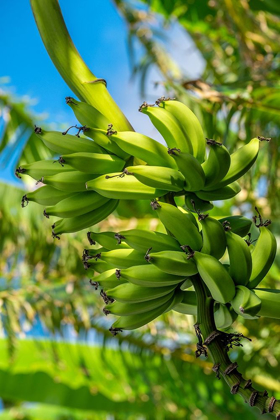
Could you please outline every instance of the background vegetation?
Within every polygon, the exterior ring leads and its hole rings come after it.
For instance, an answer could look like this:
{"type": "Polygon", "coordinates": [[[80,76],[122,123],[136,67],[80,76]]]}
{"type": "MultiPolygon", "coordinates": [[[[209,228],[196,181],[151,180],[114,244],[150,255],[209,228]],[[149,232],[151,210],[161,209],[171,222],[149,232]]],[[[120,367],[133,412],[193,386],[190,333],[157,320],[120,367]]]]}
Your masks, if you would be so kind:
{"type": "MultiPolygon", "coordinates": [[[[28,185],[23,183],[17,188],[2,182],[0,186],[0,309],[1,313],[0,370],[0,395],[3,407],[0,419],[52,420],[101,419],[221,419],[260,418],[257,412],[244,405],[222,382],[215,379],[208,359],[195,360],[194,317],[169,313],[138,331],[112,337],[108,332],[108,322],[102,313],[102,302],[89,284],[81,262],[81,256],[86,240],[85,233],[68,235],[55,243],[51,237],[50,225],[37,206],[20,207],[21,198],[28,185]]],[[[127,34],[132,73],[145,99],[149,99],[149,87],[146,83],[148,72],[155,67],[160,74],[158,83],[164,86],[167,94],[182,100],[192,108],[203,124],[205,135],[224,142],[232,151],[258,134],[274,139],[262,151],[250,175],[242,179],[242,193],[215,210],[215,214],[241,213],[250,217],[256,203],[273,222],[272,228],[278,239],[280,230],[279,167],[280,94],[279,75],[280,7],[277,1],[214,0],[194,2],[190,0],[154,0],[139,2],[115,0],[115,4],[127,23],[127,34]],[[205,62],[204,72],[195,80],[190,80],[187,69],[191,67],[191,48],[178,62],[166,48],[165,27],[174,21],[188,34],[205,62]]],[[[264,318],[259,321],[239,321],[235,323],[235,330],[252,338],[252,342],[244,342],[244,347],[231,353],[232,361],[237,359],[245,377],[250,378],[262,389],[267,388],[280,398],[280,365],[279,323],[264,318]]],[[[19,162],[31,162],[47,156],[49,151],[32,135],[33,121],[38,119],[24,105],[2,90],[0,100],[1,115],[0,168],[14,170],[19,162]]],[[[99,225],[100,230],[119,230],[124,227],[149,227],[162,230],[147,206],[145,218],[137,219],[137,208],[143,214],[143,203],[130,207],[128,202],[118,208],[118,212],[99,225]]],[[[265,286],[279,289],[280,255],[265,282],[265,286]]]]}

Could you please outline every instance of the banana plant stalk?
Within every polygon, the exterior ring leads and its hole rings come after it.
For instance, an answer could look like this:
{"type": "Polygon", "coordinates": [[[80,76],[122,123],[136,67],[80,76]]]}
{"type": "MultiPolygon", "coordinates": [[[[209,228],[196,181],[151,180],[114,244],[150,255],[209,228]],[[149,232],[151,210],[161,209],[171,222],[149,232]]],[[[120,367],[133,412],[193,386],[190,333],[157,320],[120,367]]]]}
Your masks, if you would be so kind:
{"type": "Polygon", "coordinates": [[[133,129],[125,116],[110,95],[107,89],[105,80],[94,75],[85,63],[76,48],[69,34],[62,15],[58,0],[30,0],[36,23],[42,39],[50,57],[54,64],[66,83],[79,99],[86,102],[94,107],[110,120],[112,124],[117,124],[120,131],[128,131],[133,129]]]}
{"type": "MultiPolygon", "coordinates": [[[[216,329],[214,318],[214,302],[213,298],[208,296],[203,282],[198,274],[193,282],[197,299],[197,323],[195,326],[196,332],[199,340],[198,347],[199,354],[207,354],[208,351],[214,363],[213,370],[216,374],[217,378],[223,377],[223,378],[230,388],[232,394],[239,394],[243,399],[247,403],[251,406],[257,407],[263,414],[267,413],[274,414],[277,420],[280,420],[280,401],[273,396],[269,396],[266,391],[262,392],[255,389],[252,384],[251,379],[247,380],[243,378],[242,374],[238,372],[238,366],[236,362],[232,363],[228,355],[230,343],[225,340],[226,335],[216,329]],[[204,339],[204,344],[202,341],[202,336],[204,339]],[[207,343],[207,349],[205,346],[207,343]]],[[[235,336],[238,340],[238,335],[235,336]]]]}

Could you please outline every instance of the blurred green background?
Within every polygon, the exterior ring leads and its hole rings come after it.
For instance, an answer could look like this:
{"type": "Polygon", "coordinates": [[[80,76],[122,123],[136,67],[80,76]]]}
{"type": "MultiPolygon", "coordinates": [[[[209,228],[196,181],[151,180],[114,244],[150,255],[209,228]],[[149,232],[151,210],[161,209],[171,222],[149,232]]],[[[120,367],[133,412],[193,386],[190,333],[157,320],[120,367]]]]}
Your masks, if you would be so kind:
{"type": "MultiPolygon", "coordinates": [[[[194,317],[168,313],[146,327],[136,331],[112,337],[108,331],[111,321],[102,314],[102,301],[89,283],[81,261],[82,249],[87,245],[86,232],[63,236],[59,242],[51,238],[50,221],[44,218],[41,209],[31,203],[24,209],[20,207],[22,194],[31,187],[27,180],[20,184],[5,174],[8,167],[13,171],[20,162],[30,162],[52,155],[32,134],[33,123],[41,120],[23,100],[14,97],[3,84],[0,96],[1,121],[0,130],[0,169],[2,173],[0,211],[0,392],[1,404],[0,419],[44,420],[143,419],[248,419],[270,418],[244,404],[239,396],[232,396],[224,383],[215,379],[210,359],[195,359],[194,317]]],[[[255,204],[272,223],[272,229],[279,242],[280,230],[279,172],[280,93],[279,75],[280,71],[280,4],[273,0],[198,0],[151,0],[143,1],[115,0],[112,5],[121,15],[125,26],[134,90],[145,99],[156,99],[157,91],[181,100],[191,107],[203,125],[205,136],[221,141],[232,151],[257,135],[272,137],[272,142],[263,144],[257,162],[247,176],[242,179],[242,191],[236,198],[217,205],[211,214],[225,216],[231,213],[251,217],[255,204]],[[183,34],[179,53],[170,43],[171,34],[183,34]],[[195,79],[193,53],[199,56],[203,66],[195,79]],[[151,95],[151,73],[154,81],[151,95]]],[[[257,321],[238,319],[233,328],[251,338],[252,342],[243,341],[245,346],[231,352],[231,360],[237,360],[245,377],[253,379],[258,389],[266,389],[280,399],[280,324],[276,321],[262,318],[257,321]]],[[[105,221],[95,228],[102,231],[136,227],[163,230],[145,202],[132,203],[125,202],[105,221]]],[[[263,287],[280,288],[280,257],[278,253],[274,266],[263,282],[263,287]]],[[[58,130],[69,122],[62,118],[56,122],[58,130]]],[[[111,84],[117,84],[112,74],[111,84]]]]}

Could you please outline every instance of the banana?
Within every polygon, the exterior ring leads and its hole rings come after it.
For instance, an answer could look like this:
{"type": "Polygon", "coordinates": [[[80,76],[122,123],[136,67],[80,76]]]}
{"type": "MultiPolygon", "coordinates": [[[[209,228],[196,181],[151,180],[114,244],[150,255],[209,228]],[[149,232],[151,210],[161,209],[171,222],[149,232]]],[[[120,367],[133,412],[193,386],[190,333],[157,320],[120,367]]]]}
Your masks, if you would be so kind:
{"type": "Polygon", "coordinates": [[[230,230],[226,230],[225,234],[226,238],[226,242],[230,264],[229,273],[231,277],[237,285],[241,285],[246,286],[248,282],[251,275],[252,269],[252,259],[250,250],[247,244],[241,237],[234,233],[230,230]]]}
{"type": "Polygon", "coordinates": [[[156,210],[161,221],[167,230],[178,240],[181,245],[189,245],[192,249],[196,250],[200,250],[202,247],[202,238],[195,224],[191,220],[186,213],[181,212],[180,210],[173,206],[169,204],[156,201],[151,202],[152,208],[156,210]]]}
{"type": "Polygon", "coordinates": [[[25,207],[28,203],[30,201],[36,202],[37,204],[50,206],[56,204],[62,200],[72,195],[67,191],[61,191],[54,188],[50,186],[44,186],[39,188],[32,192],[29,192],[22,197],[22,207],[25,207]]]}
{"type": "Polygon", "coordinates": [[[146,257],[147,261],[151,263],[161,270],[166,273],[183,277],[191,276],[197,273],[197,269],[195,265],[191,259],[188,259],[186,254],[182,252],[174,251],[160,251],[162,252],[152,253],[147,252],[146,257]]]}
{"type": "Polygon", "coordinates": [[[207,138],[207,142],[210,146],[210,151],[207,160],[202,165],[203,170],[205,174],[205,190],[214,186],[222,180],[227,174],[230,167],[231,162],[231,158],[229,153],[227,149],[221,144],[207,138]]]}
{"type": "Polygon", "coordinates": [[[225,186],[224,186],[218,189],[206,191],[197,191],[196,194],[199,198],[205,201],[206,201],[226,200],[232,198],[238,194],[241,190],[240,185],[236,182],[233,183],[229,185],[225,186]]]}
{"type": "Polygon", "coordinates": [[[254,291],[251,290],[244,286],[236,286],[236,294],[234,298],[231,302],[232,307],[237,314],[247,319],[255,319],[261,308],[262,303],[260,298],[256,295],[254,291]]]}
{"type": "Polygon", "coordinates": [[[63,218],[77,217],[90,212],[102,206],[110,200],[106,198],[93,191],[88,191],[84,192],[77,193],[67,198],[62,200],[53,206],[48,207],[44,210],[44,214],[46,217],[51,216],[55,216],[63,218]]]}
{"type": "Polygon", "coordinates": [[[69,166],[76,169],[76,170],[84,173],[97,174],[101,174],[120,171],[123,170],[124,164],[125,166],[125,161],[116,156],[105,154],[82,152],[77,152],[79,153],[74,153],[60,156],[59,162],[65,166],[65,162],[69,166]]]}
{"type": "MultiPolygon", "coordinates": [[[[210,254],[218,260],[223,256],[226,250],[226,238],[225,234],[224,229],[221,223],[208,215],[204,215],[199,212],[198,220],[200,221],[202,228],[203,246],[201,252],[205,254],[210,254]]],[[[247,246],[245,242],[243,243],[247,246]]]]}
{"type": "Polygon", "coordinates": [[[180,276],[168,274],[159,269],[154,265],[141,265],[139,266],[132,266],[128,268],[119,270],[116,271],[116,275],[120,278],[125,280],[133,284],[146,287],[162,287],[174,285],[183,282],[186,276],[180,276]]]}
{"type": "Polygon", "coordinates": [[[163,296],[152,300],[142,302],[134,303],[126,302],[126,303],[115,301],[107,305],[102,311],[106,314],[112,314],[120,316],[127,316],[132,315],[141,314],[159,307],[167,302],[170,302],[172,293],[163,296]]]}
{"type": "Polygon", "coordinates": [[[52,231],[53,237],[59,237],[60,234],[65,233],[77,232],[83,229],[88,228],[96,224],[111,214],[116,208],[118,204],[118,200],[110,200],[102,206],[90,212],[85,214],[81,218],[81,216],[63,219],[59,219],[58,221],[54,223],[52,227],[52,231]]]}
{"type": "Polygon", "coordinates": [[[137,229],[131,229],[133,230],[121,231],[115,235],[115,237],[121,245],[123,240],[132,248],[138,251],[146,252],[148,248],[152,248],[154,253],[156,252],[168,250],[181,251],[180,245],[175,238],[168,235],[162,233],[143,230],[137,229]]]}
{"type": "Polygon", "coordinates": [[[175,307],[181,303],[183,299],[184,293],[180,288],[177,288],[174,293],[173,296],[172,300],[171,300],[170,304],[167,309],[166,309],[164,313],[171,311],[175,307]]]}
{"type": "Polygon", "coordinates": [[[193,286],[191,279],[192,278],[187,278],[180,286],[180,288],[183,292],[184,291],[188,289],[193,286]]]}
{"type": "Polygon", "coordinates": [[[75,136],[54,131],[45,131],[38,127],[35,127],[35,132],[38,136],[49,149],[54,152],[60,154],[69,154],[77,152],[102,153],[104,152],[97,144],[92,141],[88,139],[82,138],[75,136]]]}
{"type": "Polygon", "coordinates": [[[230,327],[236,319],[238,315],[236,313],[232,308],[231,306],[222,304],[216,302],[215,306],[214,307],[214,316],[215,324],[217,329],[226,329],[230,327]]]}
{"type": "Polygon", "coordinates": [[[195,208],[199,209],[200,212],[203,212],[211,210],[213,208],[213,204],[211,202],[203,200],[197,197],[197,195],[193,193],[189,193],[185,195],[185,204],[188,210],[192,212],[195,212],[192,202],[194,203],[195,207],[195,208]]]}
{"type": "Polygon", "coordinates": [[[192,144],[193,154],[196,159],[201,163],[204,161],[205,157],[206,150],[205,145],[205,140],[202,128],[199,121],[196,116],[186,105],[181,102],[174,100],[168,100],[164,98],[160,98],[156,103],[174,116],[181,128],[188,142],[192,144]]]}
{"type": "Polygon", "coordinates": [[[166,142],[169,148],[178,148],[183,152],[193,154],[193,149],[191,141],[189,137],[185,136],[184,132],[175,117],[169,112],[163,108],[151,106],[145,103],[138,109],[143,113],[148,115],[152,123],[160,133],[166,142]]]}
{"type": "Polygon", "coordinates": [[[257,288],[253,290],[257,296],[261,301],[261,307],[258,313],[257,314],[258,316],[262,316],[270,318],[280,319],[280,290],[270,289],[257,288]]]}
{"type": "Polygon", "coordinates": [[[87,183],[87,190],[94,190],[105,197],[109,198],[120,199],[134,200],[143,199],[154,199],[155,197],[162,196],[168,192],[144,185],[133,176],[129,176],[122,174],[118,173],[114,173],[109,175],[103,175],[88,182],[87,183]]]}
{"type": "Polygon", "coordinates": [[[97,289],[99,285],[103,290],[105,290],[113,288],[121,284],[127,283],[127,281],[126,280],[117,278],[115,274],[116,269],[111,269],[101,273],[97,276],[93,277],[92,281],[91,279],[91,284],[95,285],[97,289]]]}
{"type": "Polygon", "coordinates": [[[37,180],[43,176],[49,176],[57,174],[61,172],[65,172],[74,171],[74,168],[69,165],[64,165],[63,167],[55,161],[46,160],[38,161],[29,164],[25,164],[16,169],[15,174],[19,179],[21,174],[28,175],[34,179],[37,180]]]}
{"type": "Polygon", "coordinates": [[[164,296],[168,294],[173,295],[173,292],[177,285],[163,287],[153,288],[147,288],[129,283],[125,283],[108,290],[106,293],[108,297],[113,299],[119,302],[128,303],[137,303],[152,300],[164,296]]]}
{"type": "Polygon", "coordinates": [[[174,160],[167,154],[165,146],[151,138],[136,132],[126,131],[124,132],[117,132],[110,135],[110,139],[114,142],[127,153],[140,159],[152,166],[159,166],[172,168],[177,170],[177,166],[174,160]]]}
{"type": "Polygon", "coordinates": [[[186,184],[183,188],[187,191],[198,191],[203,189],[205,184],[205,175],[201,165],[196,158],[189,153],[182,153],[180,149],[170,148],[167,153],[173,157],[179,169],[185,178],[186,184]]]}
{"type": "Polygon", "coordinates": [[[131,266],[147,264],[145,258],[144,259],[145,254],[132,249],[116,249],[110,251],[101,253],[100,259],[104,261],[108,264],[119,269],[133,267],[131,266]]]}
{"type": "Polygon", "coordinates": [[[204,282],[208,288],[213,298],[218,302],[223,303],[227,303],[231,301],[234,297],[235,293],[235,286],[233,281],[226,269],[224,267],[217,259],[210,255],[198,252],[194,252],[189,255],[194,259],[196,264],[198,272],[204,282]]]}
{"type": "Polygon", "coordinates": [[[232,183],[241,177],[249,170],[256,160],[258,155],[259,149],[259,144],[260,142],[258,138],[253,138],[249,143],[242,147],[237,150],[237,151],[230,155],[231,159],[230,167],[227,173],[221,181],[209,188],[215,190],[220,189],[232,183]]]}
{"type": "Polygon", "coordinates": [[[97,176],[95,175],[89,174],[76,171],[70,171],[72,172],[61,173],[55,174],[57,175],[43,177],[38,181],[62,191],[72,192],[79,192],[86,191],[86,182],[97,176]]]}
{"type": "Polygon", "coordinates": [[[126,249],[130,248],[128,244],[122,240],[120,243],[120,241],[116,239],[115,234],[112,232],[88,232],[87,236],[90,243],[90,245],[95,245],[96,242],[108,250],[121,249],[126,249]]]}
{"type": "Polygon", "coordinates": [[[142,183],[151,187],[169,191],[176,191],[174,192],[182,191],[184,188],[185,180],[183,175],[179,171],[174,169],[156,166],[140,165],[135,166],[125,167],[125,174],[132,175],[142,183]]]}
{"type": "Polygon", "coordinates": [[[89,271],[87,271],[87,275],[90,277],[94,277],[96,272],[99,273],[103,273],[107,271],[112,270],[112,268],[110,265],[103,261],[99,260],[90,260],[90,262],[86,261],[84,261],[84,268],[89,271]]]}
{"type": "Polygon", "coordinates": [[[170,300],[164,304],[152,310],[144,312],[145,313],[140,314],[127,316],[123,316],[119,317],[117,321],[116,320],[109,330],[114,335],[118,332],[124,330],[131,330],[139,328],[143,326],[152,321],[165,312],[170,305],[170,300]]]}
{"type": "Polygon", "coordinates": [[[258,285],[267,274],[274,261],[276,253],[277,247],[276,239],[270,230],[265,226],[259,226],[260,234],[255,246],[251,254],[252,260],[252,272],[249,280],[248,287],[252,289],[258,286],[258,285]]]}
{"type": "Polygon", "coordinates": [[[104,129],[104,131],[111,122],[100,112],[97,109],[85,102],[81,102],[71,97],[67,97],[66,102],[70,107],[73,111],[77,119],[82,126],[104,129]]]}
{"type": "Polygon", "coordinates": [[[129,159],[129,154],[128,154],[121,149],[116,142],[112,141],[110,134],[115,131],[112,129],[112,125],[109,125],[107,131],[102,130],[95,128],[85,127],[84,130],[84,134],[94,140],[94,142],[104,149],[112,153],[125,160],[129,159]]]}
{"type": "Polygon", "coordinates": [[[218,219],[221,224],[223,224],[227,221],[230,225],[231,231],[232,232],[242,237],[245,237],[249,232],[252,225],[252,221],[251,220],[246,218],[247,217],[240,216],[236,215],[238,216],[230,216],[219,219],[218,219]]]}
{"type": "Polygon", "coordinates": [[[174,311],[184,314],[197,315],[197,302],[196,293],[193,291],[188,291],[183,293],[183,298],[181,302],[174,307],[173,308],[174,311]]]}

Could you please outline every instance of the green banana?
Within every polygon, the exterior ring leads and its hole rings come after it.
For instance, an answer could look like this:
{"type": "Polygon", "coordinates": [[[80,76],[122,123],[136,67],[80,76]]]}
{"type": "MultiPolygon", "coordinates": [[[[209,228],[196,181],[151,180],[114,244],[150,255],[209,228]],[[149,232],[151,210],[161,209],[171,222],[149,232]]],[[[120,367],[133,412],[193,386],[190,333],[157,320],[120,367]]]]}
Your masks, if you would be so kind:
{"type": "Polygon", "coordinates": [[[200,250],[202,247],[202,238],[195,224],[191,220],[186,213],[181,212],[178,208],[166,203],[155,201],[151,202],[152,208],[156,210],[161,221],[167,230],[178,240],[181,245],[189,245],[192,249],[196,250],[200,250]]]}
{"type": "Polygon", "coordinates": [[[205,190],[214,186],[218,183],[225,177],[229,170],[231,162],[231,158],[229,153],[227,149],[223,145],[212,140],[207,139],[207,143],[211,146],[209,154],[207,160],[202,165],[203,170],[205,174],[205,190]]]}
{"type": "Polygon", "coordinates": [[[148,115],[152,123],[160,133],[166,142],[169,148],[177,148],[184,153],[188,153],[193,154],[193,149],[191,141],[189,137],[187,137],[179,124],[177,119],[169,112],[163,108],[151,106],[145,103],[138,109],[143,113],[148,115]]]}
{"type": "Polygon", "coordinates": [[[115,287],[115,288],[111,289],[106,292],[107,296],[119,302],[128,303],[137,303],[152,300],[169,294],[173,295],[173,292],[177,285],[168,286],[164,287],[152,288],[147,288],[129,283],[125,283],[115,287]]]}
{"type": "Polygon", "coordinates": [[[170,301],[167,301],[166,303],[152,310],[144,312],[145,313],[140,314],[127,316],[123,316],[119,317],[117,321],[116,320],[109,330],[114,335],[118,332],[124,330],[132,330],[143,326],[152,321],[165,312],[170,305],[170,301]]]}
{"type": "Polygon", "coordinates": [[[184,188],[185,180],[183,176],[180,171],[169,168],[156,166],[140,165],[135,166],[126,167],[124,172],[129,175],[133,175],[142,183],[151,187],[169,191],[176,191],[174,192],[182,191],[184,188]]]}
{"type": "Polygon", "coordinates": [[[180,245],[175,238],[168,235],[162,233],[143,230],[137,229],[131,229],[133,230],[121,231],[115,235],[115,237],[121,245],[123,240],[132,248],[138,251],[146,252],[148,248],[152,248],[154,252],[169,250],[180,251],[180,245]]]}
{"type": "Polygon", "coordinates": [[[261,308],[262,303],[260,298],[256,295],[254,291],[251,290],[244,286],[236,286],[236,294],[231,303],[232,307],[237,314],[247,319],[255,319],[261,308]]]}
{"type": "Polygon", "coordinates": [[[152,166],[156,166],[169,167],[177,170],[177,166],[174,160],[167,154],[165,146],[151,138],[136,132],[126,131],[124,132],[120,132],[114,133],[110,135],[110,139],[114,142],[127,153],[140,159],[152,166]]]}
{"type": "Polygon", "coordinates": [[[96,242],[108,250],[121,249],[126,249],[130,248],[128,244],[126,242],[117,240],[114,233],[112,232],[88,232],[87,236],[90,243],[90,245],[95,245],[96,242]]]}
{"type": "Polygon", "coordinates": [[[164,313],[171,311],[175,307],[181,303],[183,299],[184,293],[179,287],[179,289],[177,288],[174,293],[171,301],[169,306],[168,307],[165,311],[164,313]]]}
{"type": "Polygon", "coordinates": [[[111,122],[100,112],[97,109],[85,102],[81,102],[71,97],[67,97],[66,102],[70,107],[73,111],[77,119],[82,126],[104,129],[104,131],[111,122]]]}
{"type": "Polygon", "coordinates": [[[156,103],[174,116],[181,128],[184,133],[186,139],[192,144],[193,154],[196,159],[201,163],[204,162],[206,149],[205,144],[205,140],[202,128],[199,121],[196,116],[186,105],[181,102],[174,100],[168,100],[164,98],[160,98],[156,103]]]}
{"type": "MultiPolygon", "coordinates": [[[[108,264],[105,262],[101,260],[90,260],[90,262],[86,261],[84,261],[84,268],[89,271],[87,271],[87,275],[90,277],[94,277],[96,272],[99,273],[103,273],[107,271],[112,270],[112,267],[108,264]]],[[[114,285],[115,287],[115,282],[114,285]]]]}
{"type": "Polygon", "coordinates": [[[74,168],[78,171],[85,173],[96,174],[101,174],[120,171],[122,170],[125,164],[125,161],[116,156],[106,154],[82,152],[77,152],[79,153],[74,153],[60,156],[59,162],[63,164],[64,167],[65,164],[71,165],[70,167],[74,168]]]}
{"type": "Polygon", "coordinates": [[[49,149],[56,153],[61,154],[69,154],[77,152],[102,153],[104,152],[97,144],[92,141],[88,139],[82,138],[75,136],[54,131],[45,131],[38,127],[35,127],[35,132],[38,136],[49,149]]]}
{"type": "Polygon", "coordinates": [[[199,209],[200,212],[203,212],[211,210],[213,208],[213,204],[212,203],[208,201],[202,200],[195,195],[197,194],[191,193],[187,193],[185,196],[185,204],[188,210],[192,212],[195,212],[192,202],[193,204],[194,202],[195,208],[199,209]]]}
{"type": "Polygon", "coordinates": [[[79,192],[86,191],[86,182],[97,176],[95,175],[89,174],[76,171],[70,171],[72,172],[61,173],[55,174],[57,175],[43,177],[38,181],[51,186],[59,190],[70,192],[79,192]]]}
{"type": "Polygon", "coordinates": [[[18,178],[21,178],[20,174],[28,175],[34,179],[37,180],[43,176],[49,176],[64,172],[74,171],[74,168],[69,165],[64,165],[63,167],[55,161],[45,160],[37,161],[30,164],[26,164],[22,165],[18,168],[17,168],[15,173],[18,178]]]}
{"type": "Polygon", "coordinates": [[[222,304],[216,302],[214,309],[214,316],[215,324],[217,329],[226,329],[230,327],[236,319],[238,315],[237,314],[232,308],[231,306],[222,304]]]}
{"type": "Polygon", "coordinates": [[[111,269],[101,273],[97,276],[94,276],[92,280],[91,279],[91,284],[98,288],[98,286],[106,290],[109,289],[113,288],[121,284],[127,283],[127,281],[126,280],[117,278],[115,274],[116,269],[111,269]]]}
{"type": "Polygon", "coordinates": [[[183,282],[186,276],[180,276],[168,274],[159,269],[154,265],[148,265],[132,266],[128,268],[124,269],[118,270],[116,272],[117,277],[126,280],[131,283],[141,286],[148,287],[161,287],[178,284],[183,282]]]}
{"type": "Polygon", "coordinates": [[[168,192],[144,185],[133,176],[129,176],[122,174],[118,173],[114,173],[109,175],[103,175],[88,182],[87,183],[87,190],[94,190],[105,197],[117,199],[137,200],[140,199],[154,199],[155,197],[162,196],[168,192]]]}
{"type": "MultiPolygon", "coordinates": [[[[224,229],[221,223],[215,219],[207,215],[203,215],[199,212],[198,220],[200,221],[202,228],[203,246],[201,252],[205,254],[210,254],[218,260],[223,256],[226,250],[226,238],[225,234],[224,229]]],[[[247,246],[245,242],[243,243],[247,246]]]]}
{"type": "Polygon", "coordinates": [[[237,216],[230,216],[219,219],[218,220],[222,225],[226,222],[230,223],[231,231],[232,232],[242,237],[244,237],[249,233],[252,223],[252,221],[243,216],[235,215],[237,216]]]}
{"type": "Polygon", "coordinates": [[[44,214],[46,217],[50,216],[55,216],[63,218],[77,217],[90,212],[102,206],[110,200],[106,198],[93,191],[87,191],[85,192],[75,193],[75,194],[59,202],[53,206],[48,207],[44,210],[44,214]]]}
{"type": "Polygon", "coordinates": [[[251,275],[252,269],[252,260],[251,253],[247,244],[241,237],[234,233],[230,230],[226,230],[225,235],[230,264],[229,273],[231,277],[237,285],[241,285],[246,286],[248,282],[251,275]]]}
{"type": "Polygon", "coordinates": [[[230,167],[226,175],[221,181],[209,188],[215,190],[220,189],[232,183],[241,177],[249,170],[256,160],[258,155],[259,149],[259,144],[260,142],[258,138],[253,138],[249,143],[242,147],[237,150],[237,151],[230,155],[231,159],[230,167]]]}
{"type": "Polygon", "coordinates": [[[199,198],[205,201],[206,201],[226,200],[232,198],[238,194],[241,190],[240,185],[236,182],[233,183],[229,185],[225,186],[224,186],[218,189],[206,191],[197,191],[196,194],[199,198]]]}
{"type": "Polygon", "coordinates": [[[203,189],[205,184],[205,175],[201,165],[196,158],[189,153],[181,153],[180,149],[172,148],[168,150],[168,154],[173,157],[179,169],[185,178],[186,184],[183,188],[187,191],[198,191],[203,189]]]}
{"type": "Polygon", "coordinates": [[[50,186],[44,186],[39,188],[32,192],[29,192],[22,197],[22,207],[25,207],[28,203],[30,201],[36,202],[37,204],[50,206],[56,204],[62,200],[72,195],[67,191],[61,191],[54,188],[50,186]]]}
{"type": "Polygon", "coordinates": [[[196,293],[193,291],[187,291],[183,293],[183,298],[181,302],[174,307],[173,308],[174,311],[184,314],[197,315],[197,302],[196,293]]]}
{"type": "Polygon", "coordinates": [[[170,274],[184,277],[191,276],[197,273],[197,269],[195,265],[192,260],[188,259],[186,254],[182,252],[174,251],[160,251],[162,252],[152,253],[147,252],[146,257],[147,261],[151,263],[164,272],[170,274]]]}
{"type": "Polygon", "coordinates": [[[152,300],[135,303],[126,302],[126,303],[115,301],[113,303],[109,303],[103,310],[105,314],[112,314],[120,316],[127,316],[132,315],[141,314],[159,307],[167,302],[171,302],[170,301],[172,295],[172,292],[162,297],[160,297],[152,300]]]}
{"type": "Polygon", "coordinates": [[[267,274],[274,261],[276,253],[277,247],[277,243],[275,238],[271,231],[264,225],[259,227],[260,233],[259,237],[253,250],[251,254],[252,260],[252,272],[249,280],[248,287],[252,289],[258,286],[258,285],[267,274]]]}
{"type": "Polygon", "coordinates": [[[60,234],[67,233],[76,232],[90,227],[98,223],[104,219],[112,213],[116,208],[118,204],[118,200],[110,200],[102,206],[90,212],[85,214],[81,218],[81,216],[63,219],[60,219],[54,223],[52,227],[52,231],[53,237],[59,237],[60,234]]]}
{"type": "Polygon", "coordinates": [[[189,255],[194,259],[196,264],[198,272],[204,282],[208,288],[213,298],[218,302],[222,303],[226,303],[230,302],[233,298],[235,294],[235,285],[232,279],[227,271],[221,263],[217,259],[210,255],[198,252],[194,252],[189,255]]]}
{"type": "Polygon", "coordinates": [[[192,284],[191,278],[187,278],[180,286],[180,288],[183,292],[184,291],[188,289],[193,286],[193,282],[192,284]]]}
{"type": "Polygon", "coordinates": [[[119,269],[133,267],[131,266],[147,264],[144,258],[145,254],[132,249],[117,249],[106,252],[102,252],[100,258],[108,264],[119,269]]]}
{"type": "Polygon", "coordinates": [[[257,315],[260,316],[271,318],[280,319],[280,290],[270,289],[257,288],[253,290],[257,296],[261,301],[261,307],[257,315]]]}
{"type": "Polygon", "coordinates": [[[125,160],[129,159],[129,154],[128,154],[119,147],[118,144],[111,140],[111,133],[114,133],[114,130],[112,129],[112,125],[109,125],[107,131],[102,130],[95,128],[85,127],[84,130],[84,134],[94,140],[94,142],[104,149],[112,153],[125,160]]]}

